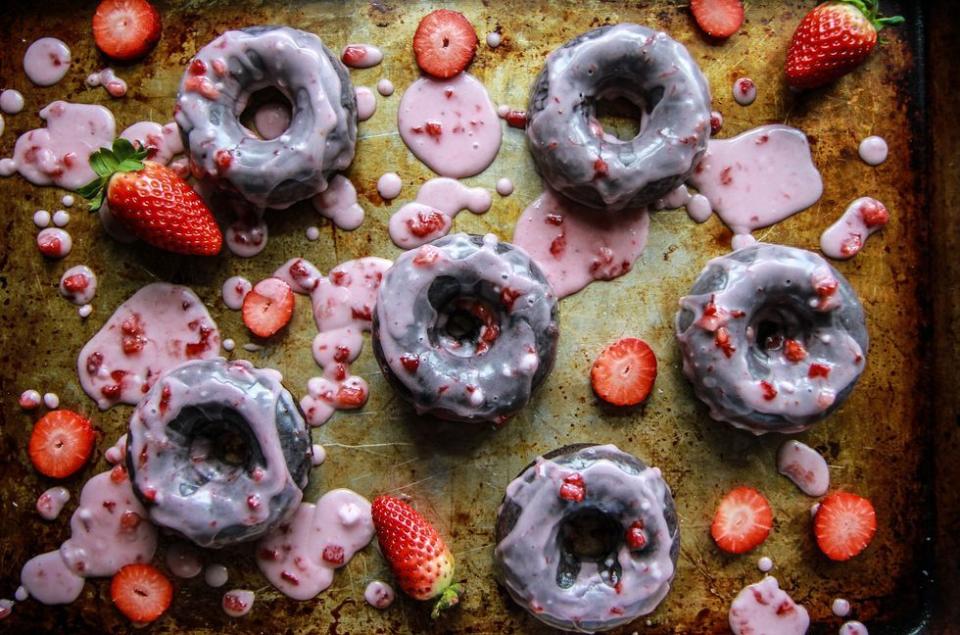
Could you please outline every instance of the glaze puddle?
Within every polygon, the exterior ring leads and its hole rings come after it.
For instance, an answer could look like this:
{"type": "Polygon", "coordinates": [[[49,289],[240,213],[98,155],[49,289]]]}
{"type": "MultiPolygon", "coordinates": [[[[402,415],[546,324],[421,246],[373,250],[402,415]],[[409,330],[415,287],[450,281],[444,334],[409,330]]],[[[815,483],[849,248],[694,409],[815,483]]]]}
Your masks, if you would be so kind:
{"type": "Polygon", "coordinates": [[[879,201],[870,197],[862,197],[851,202],[841,217],[836,222],[823,232],[820,238],[821,251],[827,256],[834,259],[847,259],[851,258],[861,251],[870,235],[883,228],[889,221],[890,216],[886,207],[879,201]]]}
{"type": "Polygon", "coordinates": [[[241,276],[232,276],[226,280],[222,286],[221,293],[224,304],[231,310],[241,310],[244,299],[252,288],[252,283],[247,279],[241,276]]]}
{"type": "Polygon", "coordinates": [[[350,231],[362,225],[365,215],[363,208],[358,204],[356,190],[351,181],[342,175],[338,174],[331,179],[327,189],[313,197],[312,202],[316,211],[333,222],[338,228],[350,231]]]}
{"type": "Polygon", "coordinates": [[[372,540],[374,533],[370,504],[366,499],[347,489],[335,489],[324,494],[315,504],[301,503],[289,520],[270,533],[258,543],[256,555],[259,569],[279,591],[294,599],[305,600],[313,598],[332,584],[335,570],[347,564],[356,552],[362,549],[372,540]]]}
{"type": "Polygon", "coordinates": [[[237,618],[248,614],[252,608],[255,600],[255,592],[249,590],[235,589],[224,593],[221,604],[224,612],[231,617],[237,618]]]}
{"type": "Polygon", "coordinates": [[[113,69],[108,67],[87,76],[85,83],[88,87],[103,87],[111,97],[118,98],[125,96],[128,90],[128,84],[116,75],[113,69]]]}
{"type": "Polygon", "coordinates": [[[867,164],[871,166],[876,166],[882,164],[887,159],[888,153],[888,146],[886,142],[882,137],[876,136],[869,136],[862,140],[858,147],[858,153],[861,159],[867,164]]]}
{"type": "Polygon", "coordinates": [[[542,269],[557,297],[562,298],[573,294],[595,280],[611,280],[629,272],[646,245],[649,228],[649,215],[645,209],[625,210],[615,215],[579,207],[547,189],[523,212],[516,226],[512,242],[526,251],[542,269]]]}
{"type": "Polygon", "coordinates": [[[65,271],[61,277],[58,287],[60,293],[64,298],[77,305],[84,305],[90,303],[95,296],[97,287],[97,277],[90,268],[84,265],[77,265],[65,271]]]}
{"type": "Polygon", "coordinates": [[[712,213],[712,209],[709,200],[701,194],[691,194],[685,185],[680,185],[666,196],[655,203],[655,209],[677,209],[684,206],[690,218],[698,223],[702,223],[708,220],[712,213]]]}
{"type": "Polygon", "coordinates": [[[776,124],[758,127],[730,139],[710,139],[706,152],[688,182],[707,198],[723,222],[734,231],[734,249],[755,242],[749,234],[756,229],[775,224],[810,206],[820,198],[823,188],[821,176],[813,162],[806,136],[799,130],[783,125],[776,124]]]}
{"type": "Polygon", "coordinates": [[[88,341],[79,354],[77,368],[81,385],[86,393],[104,410],[117,403],[136,404],[164,371],[191,359],[209,359],[219,355],[220,333],[204,305],[189,288],[163,283],[152,283],[143,287],[119,306],[103,327],[88,341]]]}
{"type": "Polygon", "coordinates": [[[366,587],[364,593],[364,599],[369,605],[382,610],[388,608],[393,602],[395,598],[395,593],[392,587],[386,583],[379,580],[372,580],[366,587]]]}
{"type": "Polygon", "coordinates": [[[369,120],[375,112],[377,104],[376,99],[371,89],[364,87],[357,87],[355,91],[357,106],[357,119],[361,122],[369,120]]]}
{"type": "Polygon", "coordinates": [[[759,633],[765,633],[781,635],[803,635],[809,626],[810,620],[806,609],[793,601],[787,593],[779,588],[776,578],[768,575],[760,582],[746,586],[732,602],[729,613],[729,623],[734,635],[749,635],[759,633]]]}
{"type": "Polygon", "coordinates": [[[308,394],[302,398],[300,404],[309,423],[314,426],[324,424],[337,409],[355,409],[365,405],[369,392],[366,381],[350,373],[350,365],[359,355],[363,344],[362,333],[371,329],[372,312],[383,273],[392,265],[391,261],[379,258],[369,257],[345,262],[335,267],[325,276],[312,264],[301,258],[290,259],[273,274],[289,283],[294,292],[310,295],[318,333],[312,344],[314,359],[323,370],[323,375],[308,380],[308,394]]]}
{"type": "Polygon", "coordinates": [[[380,64],[383,59],[383,52],[377,47],[369,44],[353,43],[345,46],[341,54],[341,61],[347,66],[351,68],[360,69],[369,68],[380,64]]]}
{"type": "Polygon", "coordinates": [[[70,494],[68,490],[61,486],[55,486],[42,493],[38,498],[36,504],[36,509],[40,516],[46,520],[50,521],[54,520],[58,517],[64,506],[70,500],[70,494]]]}
{"type": "Polygon", "coordinates": [[[825,460],[817,451],[805,444],[795,440],[791,440],[784,443],[778,451],[777,463],[778,471],[789,478],[802,491],[809,496],[818,497],[823,496],[828,491],[830,480],[829,469],[825,460]]]}
{"type": "Polygon", "coordinates": [[[381,175],[377,182],[377,189],[379,194],[385,201],[389,201],[398,197],[402,189],[402,181],[397,173],[392,172],[388,172],[381,175]]]}
{"type": "Polygon", "coordinates": [[[492,200],[490,193],[484,188],[470,188],[453,179],[441,177],[429,180],[420,187],[414,202],[405,204],[391,216],[389,223],[390,236],[396,246],[406,249],[417,247],[448,234],[451,228],[453,219],[461,210],[466,209],[475,214],[482,214],[489,210],[492,200]]]}
{"type": "Polygon", "coordinates": [[[175,122],[170,122],[162,125],[152,121],[140,121],[126,128],[120,135],[122,137],[141,147],[148,148],[148,159],[166,165],[176,156],[182,154],[184,150],[178,128],[175,122]]]}
{"type": "Polygon", "coordinates": [[[39,86],[51,86],[59,82],[66,75],[71,63],[71,51],[65,43],[57,38],[44,37],[35,41],[27,48],[23,60],[24,71],[30,81],[39,86]]]}
{"type": "Polygon", "coordinates": [[[441,81],[423,77],[415,81],[403,94],[398,112],[398,127],[402,139],[414,155],[436,173],[442,176],[460,178],[479,174],[492,163],[499,149],[501,141],[501,130],[495,109],[483,84],[470,74],[465,72],[451,79],[441,81]]]}
{"type": "Polygon", "coordinates": [[[735,81],[733,87],[733,95],[736,102],[741,106],[749,106],[755,101],[757,94],[757,88],[755,82],[751,79],[743,76],[735,81]]]}

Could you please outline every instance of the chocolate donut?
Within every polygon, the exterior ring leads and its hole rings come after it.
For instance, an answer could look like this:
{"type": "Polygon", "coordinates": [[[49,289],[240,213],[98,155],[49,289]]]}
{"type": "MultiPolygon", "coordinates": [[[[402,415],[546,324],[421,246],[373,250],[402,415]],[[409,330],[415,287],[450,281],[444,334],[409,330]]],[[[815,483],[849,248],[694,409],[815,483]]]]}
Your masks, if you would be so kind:
{"type": "Polygon", "coordinates": [[[375,356],[385,376],[420,413],[431,413],[442,419],[465,421],[491,421],[499,425],[522,408],[553,367],[558,335],[557,300],[539,267],[521,250],[492,236],[453,234],[401,255],[383,277],[373,317],[373,339],[375,356]]]}
{"type": "Polygon", "coordinates": [[[672,495],[660,472],[613,445],[576,444],[554,450],[529,465],[508,486],[497,516],[495,557],[498,579],[515,601],[539,620],[558,629],[587,632],[609,630],[653,611],[668,593],[679,553],[679,528],[672,495]]]}
{"type": "Polygon", "coordinates": [[[311,441],[306,425],[291,394],[284,389],[277,371],[255,368],[248,362],[216,359],[187,362],[163,374],[137,406],[131,418],[128,431],[126,461],[133,489],[148,510],[151,522],[185,536],[201,547],[220,547],[256,539],[280,522],[300,503],[311,465],[311,441]]]}
{"type": "Polygon", "coordinates": [[[223,188],[235,192],[259,208],[284,208],[326,190],[331,173],[347,168],[354,156],[356,137],[356,100],[346,68],[316,35],[287,27],[253,27],[224,33],[201,49],[189,64],[179,87],[175,117],[188,152],[194,177],[210,179],[223,188]],[[285,94],[293,109],[288,129],[274,140],[261,139],[240,123],[239,117],[252,93],[271,86],[285,94]]]}
{"type": "Polygon", "coordinates": [[[705,150],[710,133],[710,95],[706,80],[684,46],[664,34],[643,26],[628,23],[593,29],[552,52],[535,82],[528,108],[527,140],[538,171],[549,186],[571,200],[590,207],[612,211],[651,204],[684,182],[705,150]],[[622,98],[636,106],[643,128],[632,140],[622,140],[605,132],[596,117],[597,101],[622,98]]]}
{"type": "Polygon", "coordinates": [[[848,397],[864,368],[869,347],[863,309],[856,294],[846,279],[820,256],[803,249],[759,243],[709,261],[688,295],[682,298],[676,320],[676,334],[682,352],[684,372],[692,383],[696,394],[710,409],[710,417],[759,434],[773,431],[788,433],[802,431],[831,413],[848,397]]]}

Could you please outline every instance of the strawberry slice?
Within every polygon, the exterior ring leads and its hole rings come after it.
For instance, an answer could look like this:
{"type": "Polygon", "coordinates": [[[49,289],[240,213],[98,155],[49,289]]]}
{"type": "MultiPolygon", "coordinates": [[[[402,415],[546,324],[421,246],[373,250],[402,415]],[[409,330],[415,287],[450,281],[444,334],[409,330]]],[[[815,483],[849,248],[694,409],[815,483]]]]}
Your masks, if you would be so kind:
{"type": "Polygon", "coordinates": [[[744,9],[741,0],[690,0],[690,9],[697,24],[707,35],[717,38],[727,38],[734,34],[742,25],[744,18],[744,9]]]}
{"type": "Polygon", "coordinates": [[[64,478],[76,472],[87,462],[93,450],[95,438],[94,430],[89,420],[78,413],[65,409],[51,411],[38,421],[33,430],[28,447],[28,453],[33,464],[40,473],[53,478],[64,478]]]}
{"type": "Polygon", "coordinates": [[[122,61],[130,61],[144,56],[155,46],[161,35],[161,22],[159,13],[154,6],[146,0],[104,0],[98,5],[93,18],[93,35],[97,48],[110,58],[122,61]]]}
{"type": "Polygon", "coordinates": [[[259,281],[245,297],[242,306],[242,318],[244,323],[252,333],[260,337],[271,337],[289,323],[294,309],[294,295],[289,285],[283,279],[272,277],[259,281]]]}
{"type": "Polygon", "coordinates": [[[413,46],[417,64],[426,73],[440,79],[451,78],[465,70],[474,57],[478,41],[476,33],[472,25],[462,13],[445,9],[439,9],[428,14],[421,21],[414,35],[413,46]]]}
{"type": "Polygon", "coordinates": [[[646,400],[652,389],[657,373],[657,364],[654,352],[644,341],[636,338],[624,338],[608,346],[595,361],[591,370],[591,382],[596,395],[610,404],[618,406],[634,406],[646,400]]]}
{"type": "Polygon", "coordinates": [[[772,511],[765,497],[755,489],[747,486],[740,486],[730,491],[720,502],[711,526],[711,535],[719,548],[729,553],[738,554],[744,553],[763,543],[771,530],[773,518],[772,511]]]}
{"type": "Polygon", "coordinates": [[[870,501],[857,495],[841,491],[832,494],[823,499],[815,517],[814,526],[817,543],[823,553],[832,560],[845,561],[861,553],[872,541],[877,527],[875,510],[870,501]]]}
{"type": "Polygon", "coordinates": [[[152,565],[138,563],[124,566],[112,579],[110,589],[111,598],[116,607],[134,623],[147,623],[156,620],[170,607],[174,589],[168,578],[152,565]]]}

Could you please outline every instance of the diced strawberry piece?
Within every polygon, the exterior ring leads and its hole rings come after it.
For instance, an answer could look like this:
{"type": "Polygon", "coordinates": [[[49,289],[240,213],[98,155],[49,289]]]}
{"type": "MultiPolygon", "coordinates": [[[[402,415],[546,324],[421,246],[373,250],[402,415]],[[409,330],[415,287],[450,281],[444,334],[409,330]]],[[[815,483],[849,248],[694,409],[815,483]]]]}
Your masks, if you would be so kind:
{"type": "Polygon", "coordinates": [[[336,403],[339,408],[344,409],[353,409],[361,407],[366,403],[368,396],[367,391],[361,386],[356,386],[344,384],[338,388],[336,395],[336,403]]]}
{"type": "Polygon", "coordinates": [[[760,386],[763,394],[763,398],[767,401],[771,401],[776,398],[778,392],[774,386],[769,382],[765,380],[760,381],[760,386]]]}
{"type": "Polygon", "coordinates": [[[341,566],[344,562],[344,548],[338,545],[326,545],[322,552],[322,557],[324,561],[335,566],[341,566]]]}
{"type": "Polygon", "coordinates": [[[194,58],[190,63],[188,67],[189,73],[196,76],[204,75],[207,71],[206,65],[202,60],[198,58],[194,58]]]}
{"type": "Polygon", "coordinates": [[[742,25],[744,18],[744,9],[741,0],[690,0],[690,9],[697,24],[707,35],[717,38],[727,38],[734,34],[742,25]]]}
{"type": "Polygon", "coordinates": [[[33,430],[29,441],[28,452],[32,463],[39,472],[53,478],[64,478],[78,471],[90,458],[95,443],[95,432],[89,420],[76,412],[64,409],[50,411],[38,421],[33,430]]]}
{"type": "Polygon", "coordinates": [[[723,117],[721,113],[716,111],[712,111],[710,117],[711,135],[715,135],[721,130],[723,123],[723,117]]]}
{"type": "Polygon", "coordinates": [[[417,252],[413,259],[413,265],[424,266],[432,264],[440,258],[441,254],[439,249],[431,245],[424,245],[417,252]]]}
{"type": "Polygon", "coordinates": [[[122,61],[134,60],[145,55],[155,46],[161,35],[161,24],[160,15],[154,6],[145,0],[104,0],[98,5],[93,18],[93,35],[97,48],[109,57],[122,61]]]}
{"type": "Polygon", "coordinates": [[[500,296],[501,303],[508,312],[511,312],[517,298],[524,294],[518,291],[505,286],[501,291],[500,296]]]}
{"type": "Polygon", "coordinates": [[[731,358],[736,349],[732,344],[728,329],[725,327],[720,327],[716,330],[714,339],[716,347],[721,349],[724,354],[727,358],[731,358]]]}
{"type": "Polygon", "coordinates": [[[600,178],[606,176],[608,172],[608,165],[601,157],[597,157],[593,164],[594,174],[594,178],[600,178]]]}
{"type": "Polygon", "coordinates": [[[846,257],[852,256],[856,254],[862,249],[863,245],[862,237],[860,234],[850,233],[847,238],[842,241],[840,248],[841,254],[846,257]]]}
{"type": "Polygon", "coordinates": [[[59,258],[63,256],[61,240],[54,234],[49,234],[42,232],[38,236],[37,242],[38,248],[42,255],[52,258],[59,258]]]}
{"type": "Polygon", "coordinates": [[[559,497],[564,500],[571,502],[582,502],[586,494],[586,488],[581,474],[575,473],[564,478],[558,493],[559,497]]]}
{"type": "Polygon", "coordinates": [[[84,291],[89,286],[89,280],[87,276],[81,273],[77,273],[66,277],[61,282],[63,289],[69,293],[74,294],[84,291]]]}
{"type": "Polygon", "coordinates": [[[548,213],[544,219],[545,223],[553,225],[558,226],[562,225],[564,221],[562,214],[548,213]]]}
{"type": "Polygon", "coordinates": [[[724,551],[736,554],[744,553],[763,543],[771,530],[773,519],[772,511],[765,497],[755,489],[743,485],[730,491],[720,502],[711,526],[711,535],[718,547],[724,551]]]}
{"type": "Polygon", "coordinates": [[[136,623],[147,623],[156,620],[170,607],[173,595],[173,587],[169,580],[158,570],[150,564],[137,563],[124,566],[112,579],[110,589],[111,598],[116,607],[129,619],[136,623]]]}
{"type": "Polygon", "coordinates": [[[845,561],[861,553],[872,541],[877,527],[875,510],[870,501],[857,495],[841,491],[829,495],[821,502],[815,517],[814,526],[817,543],[823,553],[832,560],[845,561]]]}
{"type": "Polygon", "coordinates": [[[645,548],[648,543],[648,539],[644,530],[645,528],[643,521],[639,520],[631,524],[629,528],[627,529],[625,539],[628,546],[631,550],[639,551],[645,548]]]}
{"type": "Polygon", "coordinates": [[[819,377],[826,378],[829,376],[830,371],[830,367],[826,365],[818,363],[812,363],[809,368],[808,375],[809,378],[815,378],[819,377]]]}
{"type": "Polygon", "coordinates": [[[440,9],[427,14],[419,24],[413,38],[413,48],[418,66],[428,74],[441,79],[451,78],[465,70],[474,57],[478,40],[475,30],[463,14],[448,9],[440,9]]]}
{"type": "Polygon", "coordinates": [[[111,469],[110,478],[112,482],[116,483],[120,483],[124,482],[127,478],[127,473],[125,467],[121,464],[117,464],[111,469]]]}
{"type": "Polygon", "coordinates": [[[860,215],[867,228],[875,228],[885,225],[890,219],[889,213],[885,206],[879,202],[871,199],[863,203],[860,209],[860,215]]]}
{"type": "Polygon", "coordinates": [[[349,286],[352,280],[350,276],[347,272],[334,270],[330,273],[329,277],[332,284],[336,286],[349,286]]]}
{"type": "Polygon", "coordinates": [[[400,356],[400,361],[404,368],[411,373],[416,373],[420,365],[420,361],[418,356],[411,354],[404,354],[400,356]]]}
{"type": "Polygon", "coordinates": [[[552,240],[549,249],[550,252],[555,258],[559,258],[566,250],[566,238],[564,233],[561,233],[552,240]]]}
{"type": "Polygon", "coordinates": [[[646,400],[651,392],[657,373],[657,363],[655,354],[645,341],[635,338],[624,338],[608,346],[595,361],[591,370],[591,382],[594,392],[606,402],[618,406],[634,406],[646,400]]]}
{"type": "Polygon", "coordinates": [[[783,344],[785,357],[791,362],[798,363],[804,360],[807,356],[807,352],[803,344],[796,340],[792,339],[786,339],[783,344]]]}
{"type": "Polygon", "coordinates": [[[523,129],[527,126],[528,119],[526,111],[514,110],[509,110],[504,118],[508,125],[515,128],[523,129]]]}
{"type": "Polygon", "coordinates": [[[295,300],[294,295],[290,287],[284,280],[273,277],[259,281],[245,297],[242,306],[242,314],[243,322],[254,335],[265,338],[273,336],[289,323],[294,309],[295,300]]]}
{"type": "Polygon", "coordinates": [[[426,133],[430,136],[438,139],[442,134],[442,125],[440,122],[430,121],[425,124],[424,128],[426,133]]]}
{"type": "Polygon", "coordinates": [[[415,218],[407,219],[406,224],[410,232],[416,237],[423,238],[428,236],[443,229],[445,225],[445,215],[437,210],[423,211],[417,211],[415,218]]]}
{"type": "Polygon", "coordinates": [[[361,46],[349,45],[344,48],[341,55],[341,59],[345,65],[352,66],[363,63],[363,61],[367,55],[366,49],[361,46]]]}

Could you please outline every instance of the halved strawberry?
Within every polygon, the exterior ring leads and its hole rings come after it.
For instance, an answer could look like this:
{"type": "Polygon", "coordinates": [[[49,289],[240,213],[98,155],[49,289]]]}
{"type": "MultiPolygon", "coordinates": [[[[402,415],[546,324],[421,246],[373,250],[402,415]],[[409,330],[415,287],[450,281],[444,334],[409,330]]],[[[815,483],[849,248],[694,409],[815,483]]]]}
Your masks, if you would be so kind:
{"type": "Polygon", "coordinates": [[[292,290],[286,282],[279,278],[271,277],[258,282],[245,297],[242,306],[242,320],[252,333],[260,337],[271,337],[289,323],[293,312],[295,300],[292,290]]]}
{"type": "Polygon", "coordinates": [[[129,61],[141,57],[150,51],[161,37],[161,18],[155,7],[146,0],[103,0],[98,6],[93,17],[93,35],[97,48],[111,58],[122,61],[129,61]]]}
{"type": "Polygon", "coordinates": [[[624,338],[607,347],[595,361],[591,370],[591,383],[596,394],[605,401],[616,406],[632,406],[641,403],[649,396],[657,374],[657,364],[654,352],[644,341],[636,338],[624,338]]]}
{"type": "Polygon", "coordinates": [[[78,471],[87,461],[91,455],[95,439],[94,430],[89,420],[78,413],[65,409],[50,411],[37,422],[31,435],[28,447],[28,453],[33,464],[42,474],[54,478],[64,478],[78,471]]]}
{"type": "Polygon", "coordinates": [[[828,558],[838,561],[845,561],[861,553],[872,541],[877,527],[874,507],[869,500],[851,493],[839,491],[830,495],[821,501],[814,521],[816,540],[821,550],[828,558]]]}
{"type": "Polygon", "coordinates": [[[734,34],[742,25],[744,18],[744,9],[741,0],[690,0],[690,9],[697,24],[709,36],[717,38],[727,38],[734,34]]]}
{"type": "Polygon", "coordinates": [[[711,526],[711,535],[719,548],[729,553],[739,554],[747,552],[764,542],[771,530],[773,519],[772,511],[765,497],[755,489],[747,486],[739,486],[728,493],[720,502],[711,526]]]}
{"type": "Polygon", "coordinates": [[[425,72],[437,78],[445,79],[453,77],[467,68],[475,55],[478,39],[473,26],[462,13],[445,9],[439,9],[428,14],[421,21],[414,35],[413,46],[417,64],[425,72]]]}
{"type": "Polygon", "coordinates": [[[147,623],[156,620],[169,608],[173,595],[173,586],[167,577],[152,565],[139,563],[124,566],[112,579],[110,588],[111,598],[117,608],[134,623],[147,623]]]}

